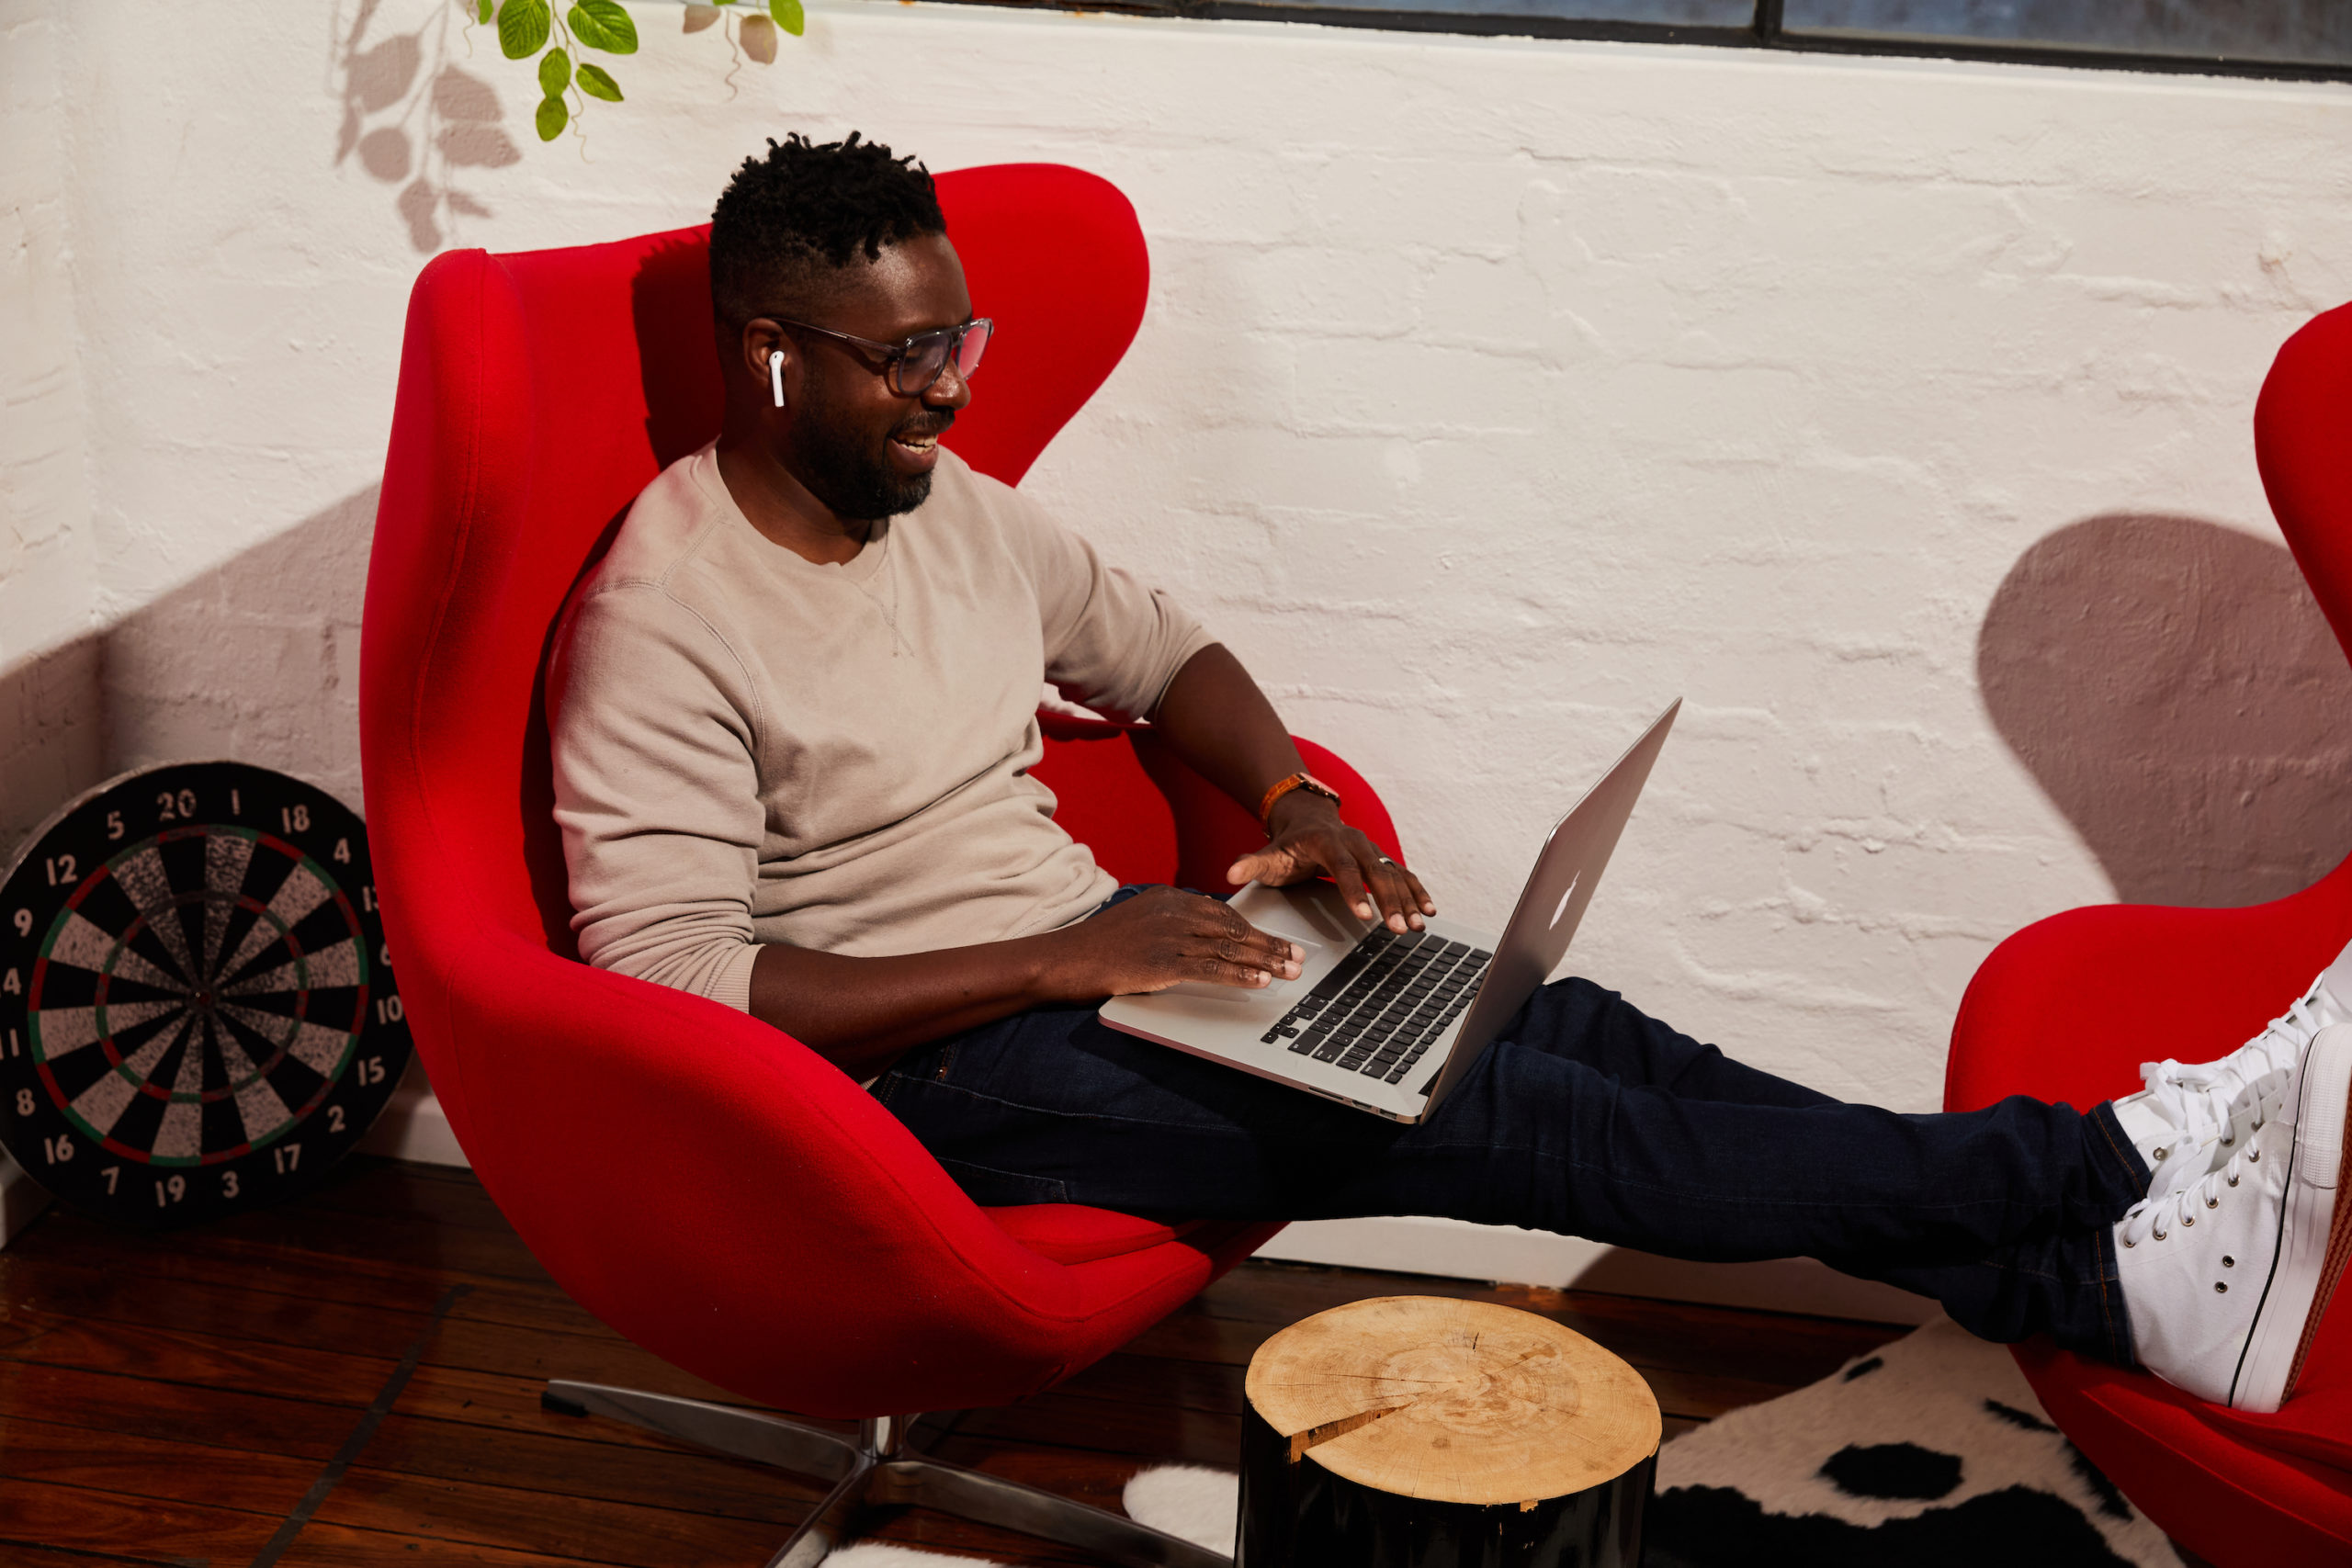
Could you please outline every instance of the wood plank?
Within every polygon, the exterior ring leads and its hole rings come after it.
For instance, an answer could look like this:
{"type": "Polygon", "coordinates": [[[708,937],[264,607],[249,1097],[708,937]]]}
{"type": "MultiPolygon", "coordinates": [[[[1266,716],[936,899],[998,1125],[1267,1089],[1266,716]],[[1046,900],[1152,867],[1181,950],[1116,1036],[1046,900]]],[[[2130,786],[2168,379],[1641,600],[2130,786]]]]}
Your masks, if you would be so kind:
{"type": "Polygon", "coordinates": [[[256,1244],[313,1253],[324,1258],[376,1258],[443,1272],[457,1279],[481,1279],[552,1285],[552,1280],[514,1233],[446,1226],[425,1218],[381,1217],[364,1221],[297,1203],[225,1217],[187,1235],[202,1246],[256,1244]]]}
{"type": "Polygon", "coordinates": [[[5,1549],[6,1568],[97,1568],[106,1564],[160,1564],[164,1568],[186,1568],[198,1560],[183,1559],[172,1562],[157,1559],[59,1550],[6,1539],[4,1527],[0,1527],[0,1549],[5,1549]]]}
{"type": "Polygon", "coordinates": [[[171,1562],[208,1557],[222,1562],[248,1562],[267,1541],[280,1521],[271,1516],[216,1507],[159,1501],[46,1483],[0,1478],[0,1546],[11,1542],[114,1554],[141,1562],[171,1562]]]}
{"type": "Polygon", "coordinates": [[[94,1430],[141,1435],[160,1431],[199,1431],[215,1445],[238,1450],[290,1454],[324,1461],[336,1452],[356,1421],[355,1410],[283,1395],[205,1388],[65,1367],[0,1361],[0,1423],[20,1418],[44,1419],[94,1430]]]}
{"type": "Polygon", "coordinates": [[[390,1347],[390,1353],[371,1356],[319,1352],[149,1326],[84,1324],[23,1309],[15,1314],[17,1324],[45,1323],[44,1330],[16,1345],[0,1345],[0,1359],[215,1390],[281,1393],[292,1398],[356,1411],[365,1408],[395,1369],[402,1347],[390,1347]]]}
{"type": "Polygon", "coordinates": [[[315,1517],[321,1524],[345,1526],[435,1543],[424,1549],[429,1562],[448,1543],[620,1564],[628,1568],[664,1568],[695,1559],[750,1564],[763,1563],[790,1533],[782,1524],[637,1503],[627,1503],[447,1479],[428,1479],[355,1465],[322,1503],[315,1517]]]}
{"type": "Polygon", "coordinates": [[[823,1495],[823,1482],[662,1439],[610,1421],[548,1416],[553,1429],[534,1432],[394,1415],[387,1417],[360,1458],[372,1470],[423,1478],[469,1482],[546,1493],[551,1507],[572,1496],[613,1503],[660,1506],[789,1528],[823,1495]],[[641,1440],[607,1441],[627,1433],[641,1440]]]}
{"type": "MultiPolygon", "coordinates": [[[[392,1310],[295,1296],[258,1292],[221,1284],[183,1282],[171,1291],[169,1317],[175,1330],[190,1335],[234,1337],[296,1349],[335,1351],[365,1350],[398,1359],[430,1323],[430,1313],[411,1308],[392,1310]]],[[[581,1335],[460,1318],[452,1311],[425,1349],[429,1364],[609,1382],[721,1403],[744,1404],[741,1397],[693,1376],[616,1337],[581,1335]]],[[[127,1270],[85,1267],[43,1258],[23,1264],[10,1283],[18,1318],[113,1323],[141,1329],[156,1316],[152,1284],[127,1270]]],[[[0,1345],[7,1339],[7,1326],[0,1324],[0,1345]]]]}
{"type": "Polygon", "coordinates": [[[217,1507],[283,1518],[297,1506],[323,1469],[318,1461],[268,1453],[234,1451],[204,1443],[130,1433],[96,1431],[57,1423],[17,1417],[6,1421],[8,1441],[0,1447],[0,1476],[175,1504],[217,1507]]]}
{"type": "MultiPolygon", "coordinates": [[[[438,1541],[314,1521],[302,1530],[279,1561],[280,1568],[576,1568],[582,1563],[605,1565],[603,1558],[558,1557],[492,1547],[438,1541]]],[[[718,1567],[725,1559],[684,1556],[672,1560],[683,1568],[718,1567]]],[[[225,1562],[215,1568],[235,1568],[225,1562]]]]}
{"type": "Polygon", "coordinates": [[[553,1286],[480,1280],[454,1281],[443,1271],[361,1259],[323,1266],[317,1254],[255,1244],[213,1247],[204,1238],[169,1238],[168,1243],[66,1215],[67,1222],[29,1244],[21,1239],[0,1256],[0,1300],[12,1292],[6,1282],[12,1269],[25,1269],[28,1280],[38,1280],[40,1267],[58,1264],[125,1272],[160,1284],[213,1286],[391,1310],[430,1311],[451,1282],[466,1282],[471,1287],[450,1314],[456,1318],[619,1339],[619,1336],[553,1286]]]}
{"type": "Polygon", "coordinates": [[[988,1438],[1092,1450],[1106,1454],[1150,1456],[1160,1461],[1206,1464],[1230,1470],[1238,1463],[1240,1416],[1155,1405],[1134,1407],[1047,1393],[1017,1405],[968,1412],[958,1430],[959,1438],[988,1438]]]}

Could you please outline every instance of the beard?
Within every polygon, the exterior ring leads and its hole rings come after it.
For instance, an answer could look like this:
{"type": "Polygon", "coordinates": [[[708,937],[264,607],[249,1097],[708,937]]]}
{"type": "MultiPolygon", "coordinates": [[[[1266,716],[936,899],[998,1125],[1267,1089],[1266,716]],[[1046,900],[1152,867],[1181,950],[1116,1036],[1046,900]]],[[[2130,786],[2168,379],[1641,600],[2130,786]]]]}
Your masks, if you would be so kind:
{"type": "MultiPolygon", "coordinates": [[[[927,500],[932,489],[933,472],[904,476],[892,468],[887,448],[888,436],[871,441],[837,415],[820,393],[813,397],[791,431],[792,468],[811,494],[842,519],[874,523],[917,509],[927,500]]],[[[926,434],[943,432],[954,420],[953,411],[940,411],[941,418],[908,421],[926,434]]]]}

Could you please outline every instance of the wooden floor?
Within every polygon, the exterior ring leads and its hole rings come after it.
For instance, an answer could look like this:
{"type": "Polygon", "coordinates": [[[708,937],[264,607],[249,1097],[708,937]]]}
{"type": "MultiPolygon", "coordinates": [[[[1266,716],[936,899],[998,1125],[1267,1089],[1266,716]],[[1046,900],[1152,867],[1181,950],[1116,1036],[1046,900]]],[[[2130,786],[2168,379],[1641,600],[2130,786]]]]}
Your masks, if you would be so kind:
{"type": "MultiPolygon", "coordinates": [[[[162,1238],[128,1235],[53,1208],[0,1255],[0,1562],[17,1568],[127,1562],[190,1568],[478,1564],[521,1568],[578,1563],[759,1568],[816,1497],[814,1483],[682,1448],[611,1422],[549,1416],[537,1404],[543,1380],[557,1375],[732,1400],[622,1341],[576,1306],[546,1277],[466,1172],[356,1158],[304,1202],[162,1238]]],[[[1252,1262],[1235,1271],[1117,1355],[1026,1404],[942,1420],[933,1453],[1115,1508],[1124,1481],[1149,1462],[1236,1463],[1243,1368],[1259,1343],[1298,1317],[1363,1296],[1419,1292],[1498,1301],[1555,1317],[1611,1348],[1644,1371],[1667,1414],[1667,1435],[1813,1381],[1905,1328],[1363,1271],[1252,1262]]],[[[1012,1536],[913,1512],[883,1522],[882,1539],[1026,1562],[1081,1562],[1012,1536]]]]}

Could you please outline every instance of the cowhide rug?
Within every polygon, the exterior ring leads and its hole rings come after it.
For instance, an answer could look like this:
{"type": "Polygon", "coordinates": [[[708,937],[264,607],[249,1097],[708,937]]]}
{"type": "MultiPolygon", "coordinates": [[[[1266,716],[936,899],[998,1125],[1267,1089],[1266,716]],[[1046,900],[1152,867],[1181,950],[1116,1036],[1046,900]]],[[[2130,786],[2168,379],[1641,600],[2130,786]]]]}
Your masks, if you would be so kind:
{"type": "MultiPolygon", "coordinates": [[[[1780,1563],[1836,1568],[2181,1568],[2172,1545],[2052,1426],[2007,1353],[1939,1319],[1813,1385],[1775,1400],[1733,1412],[1668,1443],[1660,1455],[1656,1494],[1645,1519],[1645,1568],[1727,1568],[1780,1563]]],[[[1231,1551],[1238,1483],[1229,1472],[1172,1465],[1144,1471],[1131,1481],[1122,1500],[1130,1516],[1221,1551],[1231,1551]]],[[[828,1560],[840,1568],[946,1568],[973,1561],[875,1544],[855,1546],[828,1560]]]]}

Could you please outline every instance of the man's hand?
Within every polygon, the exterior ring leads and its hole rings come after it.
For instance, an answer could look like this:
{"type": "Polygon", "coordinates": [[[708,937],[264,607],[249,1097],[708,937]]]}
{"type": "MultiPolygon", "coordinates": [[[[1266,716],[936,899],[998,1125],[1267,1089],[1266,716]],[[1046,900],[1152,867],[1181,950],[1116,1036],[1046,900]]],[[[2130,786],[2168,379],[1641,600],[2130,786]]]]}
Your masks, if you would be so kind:
{"type": "Polygon", "coordinates": [[[1241,885],[1253,880],[1278,886],[1295,884],[1319,874],[1331,876],[1347,906],[1364,920],[1379,919],[1396,932],[1420,929],[1436,908],[1419,878],[1383,853],[1363,832],[1343,823],[1329,800],[1295,789],[1275,804],[1271,841],[1262,849],[1238,860],[1227,872],[1228,881],[1241,885]]]}
{"type": "Polygon", "coordinates": [[[1305,953],[1295,943],[1257,930],[1221,901],[1170,888],[1157,888],[1136,895],[1051,936],[1061,950],[1048,968],[1047,988],[1067,1000],[1091,1000],[1109,995],[1157,992],[1188,980],[1250,988],[1299,976],[1305,953]]]}

